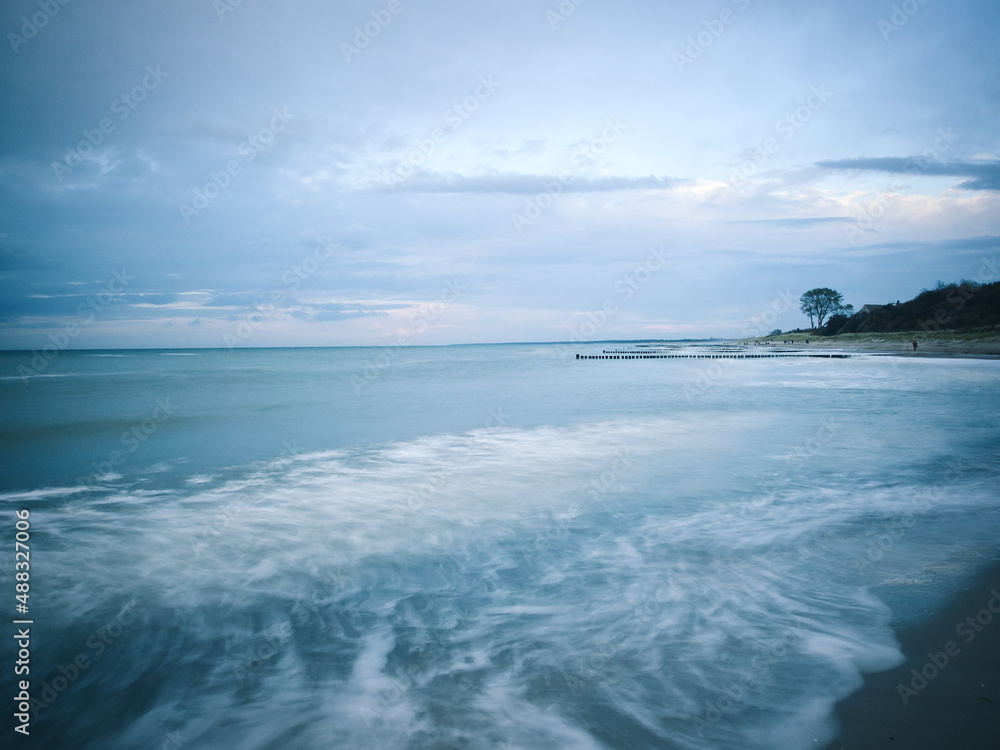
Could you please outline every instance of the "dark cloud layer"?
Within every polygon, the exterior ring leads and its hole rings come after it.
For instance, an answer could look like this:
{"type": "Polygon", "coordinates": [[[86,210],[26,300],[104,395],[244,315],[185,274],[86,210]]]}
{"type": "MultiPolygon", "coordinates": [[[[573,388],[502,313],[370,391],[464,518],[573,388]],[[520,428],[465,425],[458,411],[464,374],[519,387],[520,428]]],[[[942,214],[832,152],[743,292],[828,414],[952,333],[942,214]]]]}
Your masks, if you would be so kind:
{"type": "Polygon", "coordinates": [[[893,157],[845,159],[832,161],[817,162],[817,166],[828,169],[873,171],[894,174],[903,174],[915,177],[923,175],[969,177],[957,186],[969,190],[1000,190],[1000,161],[980,162],[935,162],[921,156],[905,158],[893,157]]]}

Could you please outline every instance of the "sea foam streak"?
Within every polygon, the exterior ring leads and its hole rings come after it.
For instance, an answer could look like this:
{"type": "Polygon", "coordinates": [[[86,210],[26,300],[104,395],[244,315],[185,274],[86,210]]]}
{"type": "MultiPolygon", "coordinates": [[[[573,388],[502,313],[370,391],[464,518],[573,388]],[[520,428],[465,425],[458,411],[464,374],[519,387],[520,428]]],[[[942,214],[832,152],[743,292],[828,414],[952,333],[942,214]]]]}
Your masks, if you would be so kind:
{"type": "Polygon", "coordinates": [[[68,632],[58,652],[63,663],[86,650],[90,630],[112,623],[126,605],[141,613],[139,626],[125,626],[71,699],[54,701],[42,733],[78,717],[97,696],[122,706],[113,723],[91,726],[94,747],[160,743],[169,728],[203,746],[558,748],[651,747],[807,747],[828,737],[831,704],[858,686],[860,670],[885,669],[900,660],[886,606],[866,588],[910,568],[906,551],[922,544],[920,561],[949,552],[920,519],[934,515],[937,522],[975,510],[990,496],[982,473],[962,477],[961,489],[928,506],[919,483],[825,476],[822,486],[789,481],[763,493],[743,466],[708,458],[746,441],[768,416],[709,414],[697,423],[649,417],[535,429],[489,429],[431,436],[377,447],[305,454],[251,467],[235,478],[202,477],[178,489],[156,493],[125,485],[72,497],[38,494],[37,524],[52,536],[45,560],[51,579],[45,613],[68,632]],[[890,568],[864,564],[872,515],[915,517],[890,568]]]}

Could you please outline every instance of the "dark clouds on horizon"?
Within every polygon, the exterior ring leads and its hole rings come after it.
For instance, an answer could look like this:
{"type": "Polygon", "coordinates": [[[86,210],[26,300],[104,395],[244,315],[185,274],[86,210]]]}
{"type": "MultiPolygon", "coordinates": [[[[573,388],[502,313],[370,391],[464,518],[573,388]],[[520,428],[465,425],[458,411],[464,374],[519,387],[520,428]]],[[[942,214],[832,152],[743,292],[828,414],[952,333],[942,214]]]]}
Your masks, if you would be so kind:
{"type": "Polygon", "coordinates": [[[846,159],[835,161],[820,162],[817,166],[829,169],[872,171],[894,174],[903,174],[915,177],[920,175],[969,177],[958,184],[957,188],[972,190],[1000,190],[1000,161],[978,162],[935,162],[921,155],[905,158],[894,157],[846,159]]]}
{"type": "MultiPolygon", "coordinates": [[[[34,349],[125,268],[133,280],[87,323],[72,346],[219,346],[232,327],[269,299],[274,308],[253,336],[252,345],[379,344],[445,297],[451,301],[414,343],[566,339],[574,321],[613,295],[617,282],[645,262],[651,247],[666,247],[671,260],[610,319],[598,337],[734,335],[780,291],[832,285],[855,304],[906,297],[935,282],[973,276],[1000,236],[1000,147],[997,134],[1000,9],[991,2],[924,3],[896,30],[886,28],[893,4],[819,2],[582,3],[563,19],[557,2],[408,3],[346,2],[248,0],[222,13],[210,0],[124,4],[99,0],[67,3],[30,34],[39,3],[14,0],[0,11],[4,43],[0,82],[5,98],[0,131],[0,347],[34,349]]],[[[791,311],[780,327],[803,322],[791,311]]]]}

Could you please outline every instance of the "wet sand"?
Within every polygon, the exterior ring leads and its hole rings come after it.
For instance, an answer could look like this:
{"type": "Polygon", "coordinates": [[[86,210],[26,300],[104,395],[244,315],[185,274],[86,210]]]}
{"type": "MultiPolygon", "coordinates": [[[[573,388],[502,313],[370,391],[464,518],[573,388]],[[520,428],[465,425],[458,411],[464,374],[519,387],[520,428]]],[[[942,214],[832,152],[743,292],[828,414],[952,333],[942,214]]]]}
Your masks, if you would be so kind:
{"type": "Polygon", "coordinates": [[[958,335],[923,336],[911,334],[870,334],[862,336],[854,335],[831,337],[809,336],[806,344],[806,337],[800,334],[792,336],[762,339],[776,346],[792,346],[805,349],[836,349],[851,352],[913,356],[1000,356],[1000,336],[966,336],[958,335]],[[917,348],[915,352],[911,343],[917,340],[917,348]],[[786,345],[781,342],[787,340],[795,343],[786,345]]]}
{"type": "Polygon", "coordinates": [[[996,750],[1000,745],[1000,565],[995,565],[923,623],[901,630],[898,635],[906,661],[892,670],[866,675],[865,685],[859,691],[838,704],[836,712],[842,728],[839,735],[827,750],[870,750],[886,748],[901,750],[940,750],[946,748],[961,748],[965,750],[996,750]]]}

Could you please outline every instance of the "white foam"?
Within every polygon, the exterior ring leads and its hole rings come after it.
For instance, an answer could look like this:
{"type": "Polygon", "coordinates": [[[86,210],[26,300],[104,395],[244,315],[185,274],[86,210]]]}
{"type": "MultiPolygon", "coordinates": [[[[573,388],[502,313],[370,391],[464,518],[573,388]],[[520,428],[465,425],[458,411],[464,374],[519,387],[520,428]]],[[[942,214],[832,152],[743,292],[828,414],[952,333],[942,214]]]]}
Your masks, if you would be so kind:
{"type": "Polygon", "coordinates": [[[71,487],[39,488],[39,489],[9,493],[0,493],[0,502],[18,500],[27,500],[52,497],[60,497],[73,495],[82,492],[87,492],[90,488],[86,486],[73,486],[71,487]]]}
{"type": "MultiPolygon", "coordinates": [[[[603,748],[568,693],[601,706],[621,724],[677,747],[806,747],[825,735],[832,703],[858,685],[860,671],[887,668],[901,659],[885,606],[864,588],[885,579],[891,569],[874,567],[859,575],[844,568],[867,548],[862,528],[874,516],[956,517],[988,505],[984,479],[968,478],[934,505],[919,502],[918,485],[831,477],[825,487],[789,482],[743,513],[740,502],[755,493],[721,470],[717,457],[768,422],[768,415],[709,415],[694,425],[675,419],[646,418],[533,429],[500,429],[430,436],[373,448],[301,454],[250,467],[236,479],[194,474],[180,490],[158,493],[123,489],[87,498],[80,512],[47,511],[46,531],[89,551],[84,565],[77,551],[55,547],[46,551],[52,612],[78,613],[81,596],[96,610],[123,594],[169,604],[186,642],[205,645],[221,631],[227,643],[251,642],[263,628],[284,618],[296,622],[295,647],[285,646],[253,677],[260,690],[306,706],[296,711],[316,728],[253,714],[231,680],[220,678],[211,705],[216,721],[231,721],[250,748],[290,732],[325,732],[343,746],[403,747],[421,731],[444,745],[603,748]],[[695,719],[749,673],[754,681],[734,709],[699,733],[695,719]],[[471,724],[439,718],[449,700],[471,724]],[[106,585],[108,569],[130,571],[113,592],[106,585]],[[760,655],[778,653],[762,670],[760,655]],[[270,621],[250,627],[263,610],[270,621]]],[[[894,548],[905,570],[913,546],[928,560],[927,529],[915,522],[894,548]]],[[[214,729],[195,715],[190,729],[209,742],[214,729]]],[[[71,494],[63,487],[37,493],[71,494]]]]}

